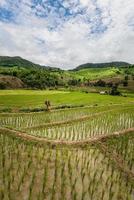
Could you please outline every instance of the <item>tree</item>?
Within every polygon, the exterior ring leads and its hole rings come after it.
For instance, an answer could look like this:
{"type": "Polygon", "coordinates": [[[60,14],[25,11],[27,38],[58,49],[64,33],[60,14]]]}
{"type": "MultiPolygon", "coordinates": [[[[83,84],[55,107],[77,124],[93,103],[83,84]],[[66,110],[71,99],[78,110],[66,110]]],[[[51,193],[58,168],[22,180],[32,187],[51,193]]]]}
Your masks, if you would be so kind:
{"type": "Polygon", "coordinates": [[[128,80],[124,80],[123,82],[123,86],[126,87],[128,86],[128,80]]]}
{"type": "Polygon", "coordinates": [[[110,95],[115,95],[113,96],[117,95],[120,95],[121,94],[119,90],[118,92],[118,85],[116,83],[112,88],[110,92],[110,95]]]}
{"type": "Polygon", "coordinates": [[[112,82],[108,82],[107,85],[108,87],[112,87],[113,85],[113,83],[112,82]]]}
{"type": "Polygon", "coordinates": [[[95,86],[105,87],[106,85],[105,81],[104,81],[100,79],[101,80],[98,80],[95,84],[95,86]]]}
{"type": "Polygon", "coordinates": [[[127,74],[124,78],[124,80],[128,81],[129,78],[127,74]]]}
{"type": "Polygon", "coordinates": [[[72,79],[68,81],[68,85],[76,86],[78,84],[78,80],[76,79],[72,79]]]}
{"type": "Polygon", "coordinates": [[[5,84],[2,82],[0,82],[0,89],[6,89],[6,84],[5,84]]]}

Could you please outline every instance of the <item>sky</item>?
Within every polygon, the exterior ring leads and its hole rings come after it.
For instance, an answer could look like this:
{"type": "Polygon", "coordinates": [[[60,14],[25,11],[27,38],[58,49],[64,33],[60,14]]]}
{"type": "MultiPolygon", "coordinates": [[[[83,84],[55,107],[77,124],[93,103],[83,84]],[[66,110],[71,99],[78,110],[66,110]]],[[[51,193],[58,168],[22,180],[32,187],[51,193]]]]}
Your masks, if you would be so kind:
{"type": "Polygon", "coordinates": [[[71,69],[81,64],[91,62],[95,63],[117,61],[125,61],[130,63],[134,63],[134,0],[0,0],[0,56],[20,56],[33,62],[43,65],[63,68],[64,69],[71,69]]]}

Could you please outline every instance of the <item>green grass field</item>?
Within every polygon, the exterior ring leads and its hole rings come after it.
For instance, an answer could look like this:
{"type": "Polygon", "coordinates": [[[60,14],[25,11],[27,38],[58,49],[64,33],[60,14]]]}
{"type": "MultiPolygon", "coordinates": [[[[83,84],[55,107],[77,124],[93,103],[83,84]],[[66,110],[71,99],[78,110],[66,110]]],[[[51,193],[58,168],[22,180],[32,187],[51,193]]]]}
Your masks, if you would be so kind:
{"type": "Polygon", "coordinates": [[[44,107],[44,101],[46,100],[50,100],[52,105],[52,106],[67,105],[84,105],[82,106],[89,105],[93,105],[97,104],[98,106],[100,105],[117,104],[121,104],[134,103],[134,98],[132,97],[113,96],[107,95],[102,95],[94,93],[86,93],[73,91],[75,92],[67,91],[60,91],[36,90],[0,90],[0,109],[9,108],[16,109],[27,108],[31,108],[44,107]]]}
{"type": "MultiPolygon", "coordinates": [[[[122,78],[125,74],[123,67],[122,69],[112,67],[110,68],[94,68],[82,69],[78,71],[66,71],[62,72],[62,75],[64,78],[66,80],[74,78],[75,79],[79,79],[84,80],[82,79],[87,79],[92,81],[93,80],[105,79],[106,78],[118,77],[122,78]]],[[[131,75],[133,73],[133,69],[129,69],[131,75]]],[[[59,72],[51,72],[54,73],[57,75],[59,75],[59,72]]]]}
{"type": "Polygon", "coordinates": [[[91,80],[96,80],[104,78],[108,78],[118,76],[119,74],[121,75],[125,74],[124,73],[123,69],[119,70],[118,68],[95,68],[97,69],[93,68],[89,68],[87,69],[83,69],[78,71],[72,72],[72,74],[75,78],[79,78],[81,79],[85,78],[91,80]]]}

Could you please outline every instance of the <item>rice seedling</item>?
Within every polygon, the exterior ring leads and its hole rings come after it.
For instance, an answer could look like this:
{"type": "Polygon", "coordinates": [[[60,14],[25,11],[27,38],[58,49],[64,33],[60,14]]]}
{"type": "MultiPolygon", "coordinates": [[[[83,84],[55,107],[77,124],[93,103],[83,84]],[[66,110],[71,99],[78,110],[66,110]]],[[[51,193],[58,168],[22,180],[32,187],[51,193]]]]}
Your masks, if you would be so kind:
{"type": "MultiPolygon", "coordinates": [[[[0,133],[0,149],[1,153],[0,159],[1,179],[2,186],[0,199],[15,199],[13,200],[22,199],[37,199],[44,200],[42,199],[52,200],[67,199],[86,200],[93,199],[100,200],[131,199],[133,192],[133,182],[126,178],[115,163],[113,163],[106,153],[103,153],[97,145],[89,145],[84,148],[77,147],[77,148],[68,147],[54,148],[49,146],[36,144],[31,142],[25,142],[22,140],[0,133]]],[[[127,134],[126,136],[122,136],[121,140],[110,139],[104,143],[111,149],[115,148],[114,150],[121,155],[125,160],[132,161],[133,149],[131,142],[131,139],[133,144],[134,134],[127,134]]],[[[130,166],[128,161],[127,164],[130,166]]]]}
{"type": "Polygon", "coordinates": [[[71,141],[69,142],[78,141],[82,141],[104,135],[108,135],[112,133],[127,129],[134,127],[134,112],[132,112],[134,109],[130,107],[130,109],[119,110],[107,112],[89,119],[87,119],[83,121],[78,121],[74,123],[65,124],[50,126],[45,126],[34,128],[36,127],[32,127],[26,130],[27,134],[31,134],[32,135],[46,138],[50,140],[71,141]]]}
{"type": "Polygon", "coordinates": [[[134,127],[134,108],[130,106],[119,107],[113,106],[107,107],[81,108],[51,112],[49,113],[36,113],[0,114],[0,125],[3,129],[0,129],[0,183],[2,186],[0,192],[0,199],[4,200],[7,199],[15,200],[22,199],[32,200],[36,199],[41,200],[87,200],[91,199],[100,200],[113,200],[117,199],[128,200],[132,199],[134,182],[133,178],[134,164],[134,132],[128,133],[121,136],[106,138],[102,141],[99,141],[83,146],[72,147],[74,146],[65,147],[61,142],[66,142],[70,144],[77,142],[81,143],[104,136],[108,136],[115,132],[129,129],[134,127]],[[27,140],[27,136],[36,136],[36,138],[46,139],[46,143],[35,142],[27,140]],[[52,141],[57,141],[61,143],[60,147],[53,145],[47,145],[47,140],[52,141]],[[12,129],[16,130],[16,134],[10,134],[12,129]],[[3,130],[5,126],[9,128],[3,131],[3,130]],[[18,137],[22,133],[22,138],[18,137]],[[23,137],[24,132],[25,134],[25,139],[23,137]],[[8,134],[6,134],[6,130],[8,130],[8,134]]]}
{"type": "Polygon", "coordinates": [[[38,127],[44,125],[55,123],[66,123],[67,121],[71,122],[72,120],[81,119],[84,117],[92,116],[92,115],[103,112],[115,109],[119,109],[132,107],[129,105],[121,106],[111,105],[110,105],[105,107],[103,106],[98,107],[94,107],[80,108],[72,109],[57,111],[50,112],[30,113],[13,113],[7,114],[9,113],[0,114],[0,126],[9,127],[21,130],[22,129],[32,127],[38,127]]]}

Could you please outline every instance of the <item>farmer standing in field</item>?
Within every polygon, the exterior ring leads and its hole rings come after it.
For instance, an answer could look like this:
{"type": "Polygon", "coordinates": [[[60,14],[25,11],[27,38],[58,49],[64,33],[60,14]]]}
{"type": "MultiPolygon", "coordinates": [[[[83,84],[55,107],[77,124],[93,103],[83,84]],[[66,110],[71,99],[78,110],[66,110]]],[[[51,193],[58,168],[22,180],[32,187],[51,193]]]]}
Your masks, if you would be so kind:
{"type": "Polygon", "coordinates": [[[49,111],[51,110],[51,104],[49,100],[46,100],[45,102],[46,110],[49,111]]]}

